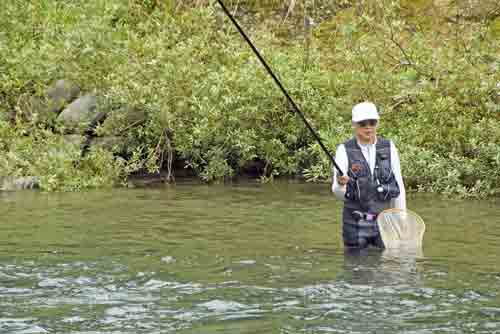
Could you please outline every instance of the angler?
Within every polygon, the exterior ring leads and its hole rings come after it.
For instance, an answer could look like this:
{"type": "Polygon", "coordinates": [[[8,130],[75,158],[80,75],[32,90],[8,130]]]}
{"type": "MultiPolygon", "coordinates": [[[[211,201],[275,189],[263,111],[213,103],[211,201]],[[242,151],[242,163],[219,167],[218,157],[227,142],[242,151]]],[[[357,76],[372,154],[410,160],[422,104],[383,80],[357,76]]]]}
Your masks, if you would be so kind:
{"type": "Polygon", "coordinates": [[[398,152],[394,144],[390,140],[377,136],[377,129],[379,122],[379,117],[376,106],[369,102],[364,102],[354,106],[352,110],[352,123],[355,134],[353,138],[338,146],[335,160],[341,169],[347,171],[347,175],[339,175],[334,171],[332,190],[338,198],[344,201],[344,205],[342,218],[343,222],[342,234],[345,246],[349,248],[364,248],[370,245],[383,248],[384,246],[376,220],[379,213],[386,209],[395,208],[406,210],[406,202],[405,189],[402,177],[398,152]]]}

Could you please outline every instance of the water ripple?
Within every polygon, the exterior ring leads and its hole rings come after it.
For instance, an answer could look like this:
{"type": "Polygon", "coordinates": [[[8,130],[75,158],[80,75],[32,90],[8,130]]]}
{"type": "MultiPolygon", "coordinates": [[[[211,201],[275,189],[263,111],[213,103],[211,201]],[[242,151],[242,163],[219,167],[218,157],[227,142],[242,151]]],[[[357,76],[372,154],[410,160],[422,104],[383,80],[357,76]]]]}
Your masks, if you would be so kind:
{"type": "MultiPolygon", "coordinates": [[[[27,263],[14,265],[6,264],[0,265],[0,332],[31,333],[59,332],[69,328],[79,328],[73,333],[84,333],[83,326],[98,333],[102,330],[112,332],[114,328],[122,328],[124,332],[137,333],[154,333],[158,326],[167,330],[177,331],[196,327],[203,323],[226,321],[262,321],[285,318],[287,325],[282,327],[293,332],[311,331],[322,333],[350,332],[355,333],[371,328],[368,322],[359,320],[368,317],[380,327],[395,333],[420,333],[455,332],[460,329],[464,332],[493,333],[499,330],[499,322],[492,320],[500,316],[500,308],[487,305],[495,302],[497,294],[470,289],[452,290],[412,284],[408,284],[403,280],[391,281],[384,285],[379,279],[362,280],[343,277],[334,281],[295,287],[286,287],[243,284],[236,280],[213,283],[180,282],[173,280],[167,280],[153,272],[145,272],[131,275],[125,266],[118,263],[70,263],[54,266],[27,263]],[[471,317],[477,319],[484,318],[483,322],[468,322],[471,317]],[[19,314],[33,314],[35,317],[23,317],[19,314]],[[454,319],[452,325],[446,326],[450,319],[454,319]]],[[[358,266],[356,270],[350,272],[358,273],[368,268],[358,266]]],[[[237,263],[247,266],[255,264],[244,260],[237,263]]]]}

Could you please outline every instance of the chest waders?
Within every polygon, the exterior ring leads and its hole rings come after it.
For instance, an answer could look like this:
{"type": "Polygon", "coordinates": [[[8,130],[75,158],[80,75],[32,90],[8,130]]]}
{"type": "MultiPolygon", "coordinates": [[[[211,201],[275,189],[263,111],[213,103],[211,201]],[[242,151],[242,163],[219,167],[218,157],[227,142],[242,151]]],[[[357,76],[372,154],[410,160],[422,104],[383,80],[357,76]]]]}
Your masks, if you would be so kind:
{"type": "Polygon", "coordinates": [[[346,247],[363,248],[369,246],[370,244],[380,248],[384,247],[376,222],[377,215],[382,211],[389,208],[391,199],[399,196],[400,190],[391,167],[391,144],[389,140],[378,137],[376,147],[376,158],[374,172],[371,172],[369,164],[363,155],[361,149],[354,138],[344,143],[348,159],[348,175],[350,179],[346,186],[346,191],[343,212],[343,239],[346,247]]]}

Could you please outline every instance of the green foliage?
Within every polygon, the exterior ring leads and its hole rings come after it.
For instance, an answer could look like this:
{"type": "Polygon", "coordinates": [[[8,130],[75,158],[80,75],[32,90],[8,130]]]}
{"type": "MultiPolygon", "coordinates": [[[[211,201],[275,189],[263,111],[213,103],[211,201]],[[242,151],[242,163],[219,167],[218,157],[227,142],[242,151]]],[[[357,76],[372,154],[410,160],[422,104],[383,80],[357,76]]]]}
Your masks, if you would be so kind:
{"type": "MultiPolygon", "coordinates": [[[[44,0],[35,2],[7,1],[0,14],[0,114],[18,109],[18,98],[23,95],[42,95],[47,85],[60,78],[66,78],[78,83],[84,91],[97,91],[105,96],[112,111],[111,121],[98,129],[98,133],[124,136],[126,163],[111,152],[95,150],[76,167],[78,149],[64,146],[59,135],[40,129],[28,134],[28,125],[11,128],[3,121],[0,136],[2,146],[1,170],[4,175],[40,175],[45,189],[74,189],[112,184],[138,169],[159,170],[164,151],[170,149],[204,180],[214,181],[238,175],[250,161],[260,160],[266,163],[266,180],[277,176],[302,175],[312,181],[325,181],[331,176],[330,162],[249,49],[215,3],[136,0],[132,1],[65,1],[44,0]],[[142,115],[138,122],[130,121],[128,114],[119,112],[121,106],[130,106],[142,115]],[[53,156],[50,152],[62,150],[65,154],[53,156]]],[[[298,2],[290,20],[283,23],[283,9],[289,9],[289,3],[242,1],[237,3],[256,15],[251,18],[238,14],[255,43],[330,150],[351,136],[350,111],[353,104],[365,100],[374,101],[382,110],[381,134],[394,139],[401,153],[405,177],[411,189],[441,192],[462,196],[497,195],[500,191],[500,135],[499,46],[494,37],[495,21],[453,22],[442,18],[418,20],[410,14],[429,10],[428,1],[404,7],[397,1],[365,1],[359,2],[298,2]],[[288,27],[294,34],[281,38],[284,25],[300,23],[305,9],[319,21],[307,51],[300,26],[288,27]],[[336,17],[322,17],[315,8],[331,8],[336,17]]]]}
{"type": "Polygon", "coordinates": [[[80,146],[66,141],[63,137],[43,129],[32,129],[29,134],[21,127],[11,127],[8,123],[0,121],[0,149],[3,153],[0,157],[0,171],[5,175],[17,177],[30,175],[39,176],[41,189],[49,191],[58,190],[73,191],[88,188],[111,186],[122,180],[124,175],[123,171],[126,164],[123,160],[116,159],[108,152],[99,149],[93,150],[84,158],[80,159],[80,146]]]}

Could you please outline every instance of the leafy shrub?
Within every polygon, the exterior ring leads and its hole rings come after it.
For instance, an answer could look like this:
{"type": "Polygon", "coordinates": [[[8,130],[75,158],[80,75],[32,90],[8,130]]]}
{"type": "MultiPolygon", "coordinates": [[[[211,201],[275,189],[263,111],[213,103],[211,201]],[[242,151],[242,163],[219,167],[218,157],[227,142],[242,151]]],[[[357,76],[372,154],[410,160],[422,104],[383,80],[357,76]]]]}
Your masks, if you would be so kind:
{"type": "Polygon", "coordinates": [[[31,133],[27,133],[21,128],[11,126],[7,123],[0,121],[0,149],[3,153],[0,157],[0,169],[3,175],[18,177],[33,175],[39,176],[41,189],[50,191],[55,190],[61,190],[72,191],[84,188],[92,188],[116,185],[125,176],[123,172],[126,163],[119,159],[115,159],[111,153],[98,149],[92,150],[86,157],[82,159],[79,145],[72,144],[66,141],[64,137],[43,129],[31,129],[31,133]]]}
{"type": "MultiPolygon", "coordinates": [[[[46,86],[62,77],[78,82],[84,91],[97,91],[109,101],[110,106],[132,106],[145,114],[144,121],[133,127],[126,126],[120,118],[100,129],[125,136],[127,162],[107,151],[93,150],[85,162],[75,167],[78,149],[64,149],[64,155],[54,159],[49,152],[64,147],[59,135],[43,129],[28,133],[33,124],[19,124],[15,129],[2,123],[0,139],[3,144],[2,173],[8,175],[41,175],[45,189],[75,189],[118,183],[128,174],[142,168],[154,171],[162,168],[164,151],[173,152],[207,182],[238,175],[250,161],[260,160],[265,163],[265,178],[301,175],[312,181],[326,181],[331,175],[330,163],[318,145],[227,19],[223,17],[216,3],[194,1],[181,3],[139,0],[129,1],[65,1],[43,0],[37,2],[7,1],[0,13],[0,111],[3,115],[16,109],[20,95],[42,95],[46,86]]],[[[460,196],[485,196],[499,194],[499,113],[500,107],[498,42],[491,31],[497,25],[493,19],[453,22],[441,17],[431,18],[422,15],[418,6],[430,10],[425,0],[409,7],[396,1],[364,1],[360,2],[340,1],[334,3],[318,1],[316,7],[299,1],[293,11],[282,2],[241,1],[238,8],[249,10],[254,16],[242,10],[236,12],[255,43],[330,150],[351,136],[350,109],[357,101],[372,100],[382,111],[381,134],[394,139],[400,151],[405,175],[411,189],[442,192],[460,196]],[[305,48],[305,34],[297,23],[302,21],[305,9],[309,15],[317,15],[318,25],[305,48]],[[334,8],[327,16],[316,8],[334,8]],[[263,17],[278,17],[274,22],[263,17]],[[290,34],[281,34],[284,26],[290,34]]]]}

